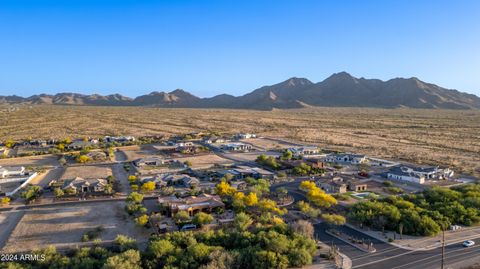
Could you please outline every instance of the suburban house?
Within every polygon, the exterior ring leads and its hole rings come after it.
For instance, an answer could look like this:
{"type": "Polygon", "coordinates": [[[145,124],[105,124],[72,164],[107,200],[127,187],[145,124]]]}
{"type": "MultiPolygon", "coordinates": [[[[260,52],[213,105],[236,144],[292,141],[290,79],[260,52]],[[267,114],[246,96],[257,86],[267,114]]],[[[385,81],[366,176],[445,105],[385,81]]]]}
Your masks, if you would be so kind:
{"type": "Polygon", "coordinates": [[[304,159],[304,162],[309,165],[313,168],[324,168],[326,167],[325,163],[321,160],[316,158],[307,158],[309,159],[304,159]]]}
{"type": "Polygon", "coordinates": [[[98,161],[103,161],[107,159],[107,154],[105,152],[101,151],[92,151],[86,154],[91,160],[98,161]]]}
{"type": "Polygon", "coordinates": [[[404,181],[417,183],[422,184],[426,183],[425,182],[425,177],[424,175],[415,173],[405,167],[397,166],[396,167],[392,167],[387,173],[387,177],[388,179],[404,181]]]}
{"type": "Polygon", "coordinates": [[[184,154],[194,154],[199,153],[209,148],[206,148],[198,145],[194,145],[193,142],[191,145],[189,144],[183,146],[179,146],[175,147],[175,151],[184,154]]]}
{"type": "Polygon", "coordinates": [[[238,140],[243,139],[247,139],[256,138],[256,135],[255,134],[245,133],[239,133],[235,135],[235,138],[238,140]]]}
{"type": "Polygon", "coordinates": [[[55,145],[57,142],[58,141],[54,139],[46,140],[37,139],[33,140],[23,141],[22,145],[25,146],[42,147],[46,147],[50,145],[55,145]]]}
{"type": "Polygon", "coordinates": [[[219,171],[217,173],[220,177],[224,177],[228,174],[232,175],[234,180],[240,180],[249,177],[255,178],[256,179],[261,178],[270,179],[270,180],[274,179],[275,175],[275,174],[262,168],[246,166],[238,166],[233,168],[219,171]]]}
{"type": "Polygon", "coordinates": [[[123,143],[130,142],[134,142],[136,140],[135,137],[131,136],[120,136],[116,137],[106,136],[104,137],[104,141],[108,143],[112,142],[123,143]]]}
{"type": "Polygon", "coordinates": [[[366,191],[368,187],[368,184],[364,182],[360,181],[356,179],[351,179],[353,180],[348,180],[347,183],[348,190],[357,192],[366,191]]]}
{"type": "Polygon", "coordinates": [[[177,213],[181,211],[187,212],[190,216],[194,216],[196,214],[200,212],[210,213],[214,212],[218,208],[224,209],[225,205],[219,196],[215,195],[202,194],[198,196],[192,196],[184,198],[177,198],[176,196],[160,197],[159,196],[158,201],[162,213],[172,218],[177,213]]]}
{"type": "Polygon", "coordinates": [[[248,151],[252,149],[252,145],[247,144],[243,143],[229,143],[221,146],[222,151],[223,150],[230,151],[234,151],[243,152],[248,151]]]}
{"type": "Polygon", "coordinates": [[[20,176],[24,176],[25,174],[25,167],[1,167],[0,165],[0,178],[13,177],[20,176]]]}
{"type": "Polygon", "coordinates": [[[76,177],[75,179],[68,180],[64,180],[63,183],[62,190],[66,191],[70,191],[73,193],[85,193],[100,192],[104,192],[107,184],[107,180],[105,179],[85,179],[80,177],[76,177]]]}
{"type": "Polygon", "coordinates": [[[302,147],[294,147],[287,149],[292,152],[295,157],[313,156],[317,156],[321,154],[321,149],[315,146],[306,146],[302,147]]]}
{"type": "Polygon", "coordinates": [[[367,191],[368,184],[354,177],[348,178],[337,176],[334,177],[329,179],[325,181],[318,181],[317,184],[321,189],[328,193],[344,193],[348,191],[352,191],[356,192],[367,191]]]}
{"type": "Polygon", "coordinates": [[[211,136],[203,138],[203,142],[207,144],[222,143],[228,142],[226,141],[228,140],[222,137],[218,137],[214,135],[211,136]]]}
{"type": "Polygon", "coordinates": [[[197,178],[189,176],[190,175],[180,174],[160,174],[162,175],[157,175],[153,177],[143,178],[142,181],[145,182],[155,182],[155,183],[158,189],[159,188],[169,186],[182,185],[186,187],[193,187],[197,186],[201,183],[200,182],[197,178]]]}
{"type": "Polygon", "coordinates": [[[431,166],[427,167],[413,166],[401,165],[403,166],[397,166],[393,167],[389,170],[387,174],[387,178],[392,179],[414,182],[418,183],[423,184],[425,180],[429,179],[438,180],[450,178],[454,175],[454,171],[448,168],[431,167],[431,166]]]}
{"type": "Polygon", "coordinates": [[[138,167],[149,166],[159,166],[171,164],[171,163],[175,161],[170,159],[165,159],[161,157],[155,156],[150,156],[152,157],[147,157],[138,159],[133,161],[133,164],[138,167]]]}
{"type": "Polygon", "coordinates": [[[323,190],[327,193],[343,193],[347,192],[347,185],[343,180],[343,179],[339,177],[335,177],[326,181],[321,181],[317,182],[317,185],[323,190]]]}
{"type": "Polygon", "coordinates": [[[359,164],[366,163],[367,159],[365,155],[360,154],[346,153],[341,153],[339,154],[329,154],[325,157],[325,161],[327,162],[334,163],[342,163],[359,164]]]}
{"type": "Polygon", "coordinates": [[[75,140],[71,143],[67,145],[68,150],[69,149],[76,150],[80,150],[91,147],[96,146],[94,145],[98,144],[98,140],[88,140],[86,141],[82,139],[77,139],[79,140],[75,140]]]}
{"type": "Polygon", "coordinates": [[[448,168],[442,168],[429,166],[425,167],[415,166],[402,166],[405,168],[410,172],[416,173],[417,174],[422,175],[427,179],[444,179],[452,177],[454,175],[454,171],[448,168]]]}
{"type": "Polygon", "coordinates": [[[184,147],[193,147],[194,145],[195,144],[191,141],[186,141],[180,140],[182,141],[178,141],[174,143],[173,142],[169,143],[177,148],[184,147]]]}

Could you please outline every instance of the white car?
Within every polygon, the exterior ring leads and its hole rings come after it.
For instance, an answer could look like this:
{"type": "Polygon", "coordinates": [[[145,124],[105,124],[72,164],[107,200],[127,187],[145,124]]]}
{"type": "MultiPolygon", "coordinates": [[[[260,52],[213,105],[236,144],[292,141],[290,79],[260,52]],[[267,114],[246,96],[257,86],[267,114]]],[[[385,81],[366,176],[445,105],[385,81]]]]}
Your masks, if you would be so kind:
{"type": "Polygon", "coordinates": [[[471,240],[466,240],[468,241],[464,241],[462,245],[465,247],[470,247],[475,245],[475,242],[471,240]]]}
{"type": "Polygon", "coordinates": [[[180,230],[181,231],[186,231],[193,230],[197,229],[197,226],[193,224],[187,224],[183,226],[180,230]]]}

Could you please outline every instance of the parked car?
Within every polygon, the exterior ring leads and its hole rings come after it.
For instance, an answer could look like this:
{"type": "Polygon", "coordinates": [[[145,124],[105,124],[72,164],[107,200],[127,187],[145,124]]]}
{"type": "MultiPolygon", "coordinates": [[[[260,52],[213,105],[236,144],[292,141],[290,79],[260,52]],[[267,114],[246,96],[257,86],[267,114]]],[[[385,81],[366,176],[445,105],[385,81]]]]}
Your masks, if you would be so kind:
{"type": "Polygon", "coordinates": [[[471,247],[475,245],[475,242],[471,240],[466,240],[468,241],[464,241],[462,245],[465,247],[471,247]]]}
{"type": "Polygon", "coordinates": [[[181,231],[186,231],[193,230],[197,229],[197,226],[193,224],[187,224],[183,226],[182,226],[180,230],[181,231]]]}
{"type": "Polygon", "coordinates": [[[461,226],[457,225],[451,225],[450,228],[451,231],[456,231],[461,229],[461,226]]]}

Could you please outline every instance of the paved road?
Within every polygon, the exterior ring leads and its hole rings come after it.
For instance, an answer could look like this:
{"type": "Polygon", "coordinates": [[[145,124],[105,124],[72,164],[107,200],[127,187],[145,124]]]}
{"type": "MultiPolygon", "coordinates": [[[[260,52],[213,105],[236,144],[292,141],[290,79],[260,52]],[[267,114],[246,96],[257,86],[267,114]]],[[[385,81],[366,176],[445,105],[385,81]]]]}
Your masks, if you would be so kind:
{"type": "MultiPolygon", "coordinates": [[[[440,268],[441,258],[441,248],[425,251],[412,251],[399,248],[396,247],[345,226],[338,227],[341,231],[354,237],[359,238],[372,242],[377,251],[374,253],[367,253],[356,248],[324,232],[329,227],[324,223],[319,223],[314,225],[316,238],[328,245],[333,244],[339,248],[341,252],[348,256],[352,260],[353,268],[366,269],[434,269],[440,268]]],[[[476,263],[472,258],[476,257],[480,257],[480,236],[474,240],[478,245],[468,248],[464,248],[461,243],[457,243],[446,246],[445,251],[445,268],[450,268],[457,269],[460,263],[462,267],[476,263]]],[[[306,199],[305,195],[297,189],[301,180],[297,180],[292,182],[287,182],[275,184],[271,187],[272,191],[280,187],[287,188],[296,201],[306,199]]]]}
{"type": "MultiPolygon", "coordinates": [[[[395,269],[431,269],[440,268],[441,260],[441,248],[437,248],[429,251],[411,251],[395,249],[385,253],[379,253],[378,257],[373,256],[365,259],[358,258],[353,260],[353,268],[378,269],[388,268],[395,269]]],[[[453,244],[445,248],[445,268],[456,268],[454,267],[449,267],[460,263],[463,267],[471,264],[470,259],[480,255],[480,246],[476,246],[469,248],[465,248],[459,244],[453,244]]]]}

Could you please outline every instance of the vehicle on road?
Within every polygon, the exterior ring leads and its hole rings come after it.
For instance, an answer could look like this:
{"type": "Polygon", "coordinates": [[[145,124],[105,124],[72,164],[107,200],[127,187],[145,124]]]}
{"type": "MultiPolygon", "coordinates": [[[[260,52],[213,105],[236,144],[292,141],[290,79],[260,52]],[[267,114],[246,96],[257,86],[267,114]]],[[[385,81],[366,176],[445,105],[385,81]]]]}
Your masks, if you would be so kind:
{"type": "Polygon", "coordinates": [[[471,240],[466,240],[468,241],[464,241],[462,245],[465,247],[471,247],[475,245],[475,242],[471,240]]]}

